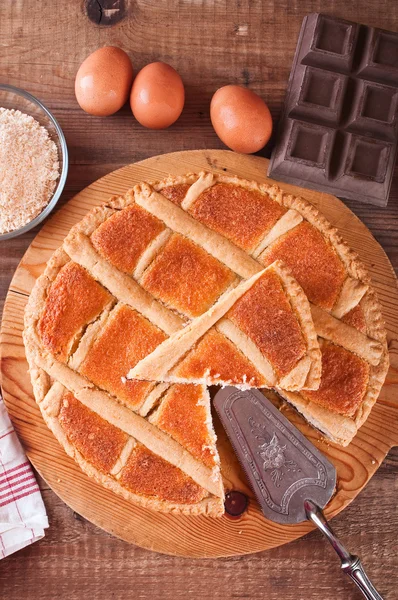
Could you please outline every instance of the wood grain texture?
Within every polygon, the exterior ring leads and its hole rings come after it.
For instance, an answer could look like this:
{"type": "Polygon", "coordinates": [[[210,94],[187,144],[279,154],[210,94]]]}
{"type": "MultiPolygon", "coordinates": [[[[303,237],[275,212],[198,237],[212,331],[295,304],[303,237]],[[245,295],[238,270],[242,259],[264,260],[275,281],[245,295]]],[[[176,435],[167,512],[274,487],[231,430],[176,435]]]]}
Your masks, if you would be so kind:
{"type": "MultiPolygon", "coordinates": [[[[221,519],[164,515],[134,506],[89,480],[64,452],[45,425],[32,395],[21,335],[23,327],[23,311],[32,287],[54,250],[61,245],[66,234],[89,210],[114,194],[122,194],[138,182],[164,179],[169,173],[176,175],[207,169],[258,181],[272,181],[265,178],[269,160],[260,157],[242,156],[226,150],[179,152],[153,157],[108,174],[80,192],[46,223],[25,254],[13,278],[4,308],[0,341],[2,360],[2,386],[5,401],[31,461],[56,493],[78,513],[107,531],[135,544],[163,553],[195,557],[211,557],[230,556],[261,551],[287,543],[307,533],[311,528],[307,523],[291,526],[282,526],[265,520],[254,500],[250,504],[249,511],[240,520],[232,520],[225,516],[221,519]]],[[[333,224],[337,225],[350,244],[361,256],[368,268],[380,297],[389,335],[392,366],[379,400],[366,423],[349,447],[343,448],[327,443],[291,409],[284,411],[318,446],[336,466],[338,481],[336,494],[327,509],[327,515],[334,516],[352,501],[374,473],[392,446],[398,445],[397,357],[395,351],[398,347],[398,294],[395,275],[385,254],[366,228],[338,199],[325,194],[283,185],[284,189],[296,195],[303,195],[317,206],[333,224]]],[[[221,435],[219,445],[223,475],[230,483],[229,488],[249,491],[225,436],[221,435]]]]}
{"type": "MultiPolygon", "coordinates": [[[[98,26],[86,17],[83,1],[75,2],[19,0],[15,2],[0,2],[0,78],[2,82],[18,85],[35,94],[50,106],[64,130],[70,151],[70,167],[67,184],[60,206],[85,186],[124,164],[173,150],[223,147],[212,129],[209,118],[209,98],[218,87],[227,83],[247,85],[268,101],[275,123],[279,116],[299,30],[305,14],[318,10],[371,25],[394,30],[398,29],[398,4],[387,0],[361,0],[351,3],[340,0],[280,0],[209,0],[205,2],[188,0],[125,0],[125,19],[111,28],[98,26]],[[73,81],[80,62],[97,47],[106,44],[120,45],[129,53],[137,70],[152,60],[166,60],[179,70],[187,87],[187,102],[181,119],[167,131],[155,132],[145,130],[133,121],[128,107],[108,119],[93,118],[80,111],[74,98],[73,81]]],[[[361,596],[341,574],[331,551],[316,532],[291,544],[256,555],[201,561],[157,555],[117,540],[78,517],[41,481],[52,526],[44,540],[1,562],[0,573],[0,595],[13,600],[24,598],[35,599],[125,598],[131,594],[140,598],[251,598],[327,600],[341,598],[358,600],[361,596]]],[[[375,476],[352,504],[334,520],[334,526],[352,551],[359,553],[386,599],[395,598],[398,587],[398,514],[396,501],[398,488],[398,451],[396,447],[389,454],[375,476]]],[[[369,228],[386,251],[394,267],[398,269],[398,168],[386,209],[346,202],[369,228]]],[[[36,234],[37,230],[0,244],[0,311],[13,273],[22,255],[36,234]]],[[[269,156],[273,143],[265,148],[264,155],[269,156]]]]}

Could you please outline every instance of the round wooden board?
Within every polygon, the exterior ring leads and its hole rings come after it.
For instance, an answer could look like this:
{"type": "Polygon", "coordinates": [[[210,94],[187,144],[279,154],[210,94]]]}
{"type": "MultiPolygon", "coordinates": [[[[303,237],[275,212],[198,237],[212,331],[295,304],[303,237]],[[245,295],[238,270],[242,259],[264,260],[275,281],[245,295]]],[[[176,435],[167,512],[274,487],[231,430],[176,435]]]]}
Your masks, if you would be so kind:
{"type": "MultiPolygon", "coordinates": [[[[2,387],[4,398],[17,431],[31,461],[53,490],[74,510],[96,525],[125,540],[158,552],[193,557],[218,557],[257,552],[290,542],[310,531],[311,525],[305,523],[294,526],[281,526],[264,519],[255,501],[251,500],[248,512],[238,520],[165,515],[135,506],[91,481],[66,454],[45,425],[33,397],[22,340],[23,312],[30,291],[52,253],[62,242],[69,229],[91,209],[114,194],[121,194],[138,182],[162,179],[170,173],[176,175],[204,169],[234,174],[261,182],[266,181],[268,161],[260,157],[238,155],[232,152],[204,150],[173,153],[155,157],[124,167],[98,180],[75,196],[47,222],[31,244],[14,275],[5,304],[0,338],[2,387]]],[[[327,443],[291,409],[286,409],[287,414],[336,466],[338,475],[337,492],[326,511],[330,517],[336,515],[352,501],[376,471],[392,446],[398,445],[398,294],[395,275],[386,255],[369,231],[341,201],[332,196],[283,184],[283,188],[295,194],[304,196],[321,210],[359,254],[368,267],[382,304],[389,335],[391,367],[380,397],[369,418],[349,447],[343,448],[327,443]]],[[[231,486],[248,491],[241,472],[223,432],[218,430],[223,473],[231,486]]]]}

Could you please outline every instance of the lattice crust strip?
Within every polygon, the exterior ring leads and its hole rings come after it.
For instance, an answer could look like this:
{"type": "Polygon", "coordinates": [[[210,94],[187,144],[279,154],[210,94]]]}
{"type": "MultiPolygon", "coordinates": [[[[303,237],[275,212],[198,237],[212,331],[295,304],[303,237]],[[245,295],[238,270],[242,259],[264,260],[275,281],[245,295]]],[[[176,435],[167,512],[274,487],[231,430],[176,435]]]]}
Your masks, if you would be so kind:
{"type": "Polygon", "coordinates": [[[226,176],[204,173],[173,177],[151,185],[143,184],[91,211],[69,234],[34,287],[27,309],[24,337],[34,390],[46,421],[62,445],[89,475],[133,501],[160,510],[170,510],[193,514],[221,514],[223,493],[207,392],[200,386],[175,383],[183,381],[231,383],[237,385],[272,386],[330,438],[345,446],[367,417],[383,383],[388,366],[385,330],[379,305],[364,266],[321,214],[305,200],[286,194],[276,187],[226,176]],[[261,283],[264,269],[280,278],[284,297],[304,340],[302,350],[286,371],[260,345],[244,317],[244,303],[261,283]],[[161,383],[125,379],[130,368],[149,364],[175,341],[182,345],[176,361],[153,364],[165,372],[154,379],[168,379],[161,383]],[[144,487],[146,478],[139,478],[141,463],[150,464],[153,476],[172,472],[174,499],[162,497],[160,476],[158,494],[144,487]],[[103,456],[94,443],[85,447],[80,431],[95,425],[114,446],[103,456]]]}

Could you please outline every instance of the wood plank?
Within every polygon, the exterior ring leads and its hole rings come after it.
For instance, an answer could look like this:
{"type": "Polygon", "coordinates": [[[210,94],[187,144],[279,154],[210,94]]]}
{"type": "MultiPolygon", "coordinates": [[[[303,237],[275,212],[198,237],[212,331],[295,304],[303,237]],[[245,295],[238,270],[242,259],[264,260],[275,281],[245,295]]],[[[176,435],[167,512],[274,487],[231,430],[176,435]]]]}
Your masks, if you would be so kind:
{"type": "MultiPolygon", "coordinates": [[[[360,600],[361,596],[348,579],[340,572],[339,563],[331,549],[317,531],[291,544],[253,555],[201,561],[151,553],[109,535],[67,508],[63,502],[49,490],[44,490],[44,501],[48,507],[51,526],[43,540],[2,561],[0,572],[0,588],[6,600],[20,600],[24,598],[44,600],[79,600],[88,596],[93,600],[123,600],[133,593],[135,598],[159,600],[201,600],[209,598],[216,600],[250,599],[291,600],[305,599],[314,600],[360,600]]],[[[397,479],[393,473],[381,469],[360,494],[360,500],[352,504],[333,521],[333,526],[349,549],[363,558],[369,574],[385,598],[393,598],[398,585],[398,570],[392,545],[398,526],[398,515],[396,509],[397,479]]]]}

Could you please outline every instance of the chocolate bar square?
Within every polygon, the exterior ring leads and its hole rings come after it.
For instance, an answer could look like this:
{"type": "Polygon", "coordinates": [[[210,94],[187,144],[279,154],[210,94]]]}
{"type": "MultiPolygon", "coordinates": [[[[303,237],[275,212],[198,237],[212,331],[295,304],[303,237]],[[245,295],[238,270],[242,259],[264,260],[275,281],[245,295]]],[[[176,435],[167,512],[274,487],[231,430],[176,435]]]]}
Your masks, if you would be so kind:
{"type": "Polygon", "coordinates": [[[347,156],[344,173],[349,176],[372,180],[379,183],[383,182],[385,178],[391,146],[369,138],[365,138],[357,136],[352,136],[347,156]]]}

